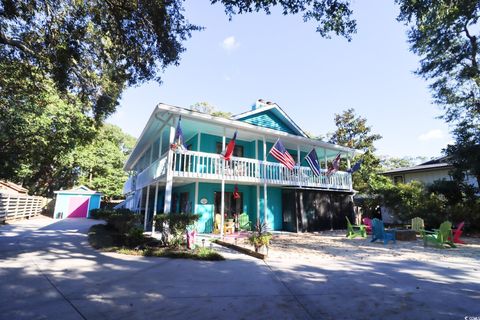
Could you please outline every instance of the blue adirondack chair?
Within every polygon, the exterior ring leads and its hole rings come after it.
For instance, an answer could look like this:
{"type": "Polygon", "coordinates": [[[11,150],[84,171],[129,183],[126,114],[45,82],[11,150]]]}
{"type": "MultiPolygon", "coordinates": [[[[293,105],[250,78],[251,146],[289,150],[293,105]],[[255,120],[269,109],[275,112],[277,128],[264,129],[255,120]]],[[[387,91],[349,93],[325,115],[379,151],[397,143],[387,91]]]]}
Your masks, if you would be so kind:
{"type": "Polygon", "coordinates": [[[395,230],[385,230],[384,226],[383,221],[380,220],[376,218],[375,217],[372,221],[372,238],[371,242],[375,242],[377,240],[383,240],[384,244],[388,244],[388,241],[393,241],[393,243],[396,243],[396,237],[395,230]]]}

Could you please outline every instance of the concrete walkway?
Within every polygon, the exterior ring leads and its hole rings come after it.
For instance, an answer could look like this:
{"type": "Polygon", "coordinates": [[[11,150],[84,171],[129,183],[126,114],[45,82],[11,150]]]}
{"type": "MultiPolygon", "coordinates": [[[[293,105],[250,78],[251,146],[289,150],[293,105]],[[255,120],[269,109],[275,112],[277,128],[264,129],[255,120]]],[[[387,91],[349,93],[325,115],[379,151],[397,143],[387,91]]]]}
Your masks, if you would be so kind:
{"type": "Polygon", "coordinates": [[[223,249],[228,261],[208,262],[175,259],[134,257],[99,253],[88,246],[86,235],[88,228],[99,221],[75,219],[56,222],[45,217],[0,227],[0,319],[220,319],[462,319],[466,316],[480,317],[480,276],[479,265],[449,265],[421,262],[417,263],[342,261],[313,257],[293,260],[276,257],[265,262],[223,249]]]}

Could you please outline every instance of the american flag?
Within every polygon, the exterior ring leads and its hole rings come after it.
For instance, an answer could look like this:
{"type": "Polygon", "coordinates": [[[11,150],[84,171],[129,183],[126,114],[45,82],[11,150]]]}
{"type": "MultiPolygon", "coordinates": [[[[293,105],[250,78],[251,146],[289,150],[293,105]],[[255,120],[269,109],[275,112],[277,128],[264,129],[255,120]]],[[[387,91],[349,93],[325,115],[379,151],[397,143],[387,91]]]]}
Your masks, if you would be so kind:
{"type": "Polygon", "coordinates": [[[331,166],[329,168],[327,172],[327,175],[330,175],[338,171],[340,163],[340,152],[333,161],[331,166]]]}
{"type": "Polygon", "coordinates": [[[285,148],[279,138],[273,146],[269,153],[276,159],[290,170],[293,170],[295,166],[295,161],[285,148]]]}

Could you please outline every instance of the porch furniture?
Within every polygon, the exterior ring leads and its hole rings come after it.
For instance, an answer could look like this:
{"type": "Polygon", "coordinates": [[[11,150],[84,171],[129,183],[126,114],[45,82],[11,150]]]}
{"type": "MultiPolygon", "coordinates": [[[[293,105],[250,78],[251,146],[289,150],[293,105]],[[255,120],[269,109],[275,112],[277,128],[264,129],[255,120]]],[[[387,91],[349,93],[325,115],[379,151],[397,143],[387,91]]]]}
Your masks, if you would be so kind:
{"type": "Polygon", "coordinates": [[[417,232],[415,230],[407,229],[396,229],[395,234],[396,240],[401,241],[416,241],[417,237],[416,236],[417,232]]]}
{"type": "Polygon", "coordinates": [[[421,233],[421,230],[424,230],[424,221],[422,218],[418,217],[414,217],[411,222],[411,230],[413,230],[417,232],[417,233],[421,233]]]}
{"type": "Polygon", "coordinates": [[[224,223],[224,233],[227,234],[233,234],[235,231],[235,223],[232,221],[228,221],[224,223]]]}
{"type": "Polygon", "coordinates": [[[426,246],[430,243],[439,248],[444,248],[446,244],[451,247],[456,247],[453,242],[449,239],[453,239],[451,226],[452,226],[451,222],[446,221],[441,224],[439,229],[434,231],[430,231],[422,230],[422,234],[424,242],[424,246],[426,246]]]}
{"type": "Polygon", "coordinates": [[[372,221],[372,238],[371,242],[375,242],[377,240],[383,240],[384,244],[388,244],[388,241],[393,241],[393,243],[396,243],[396,230],[385,230],[384,226],[383,221],[380,220],[376,218],[375,217],[372,221]]]}
{"type": "Polygon", "coordinates": [[[220,232],[221,219],[221,215],[219,214],[215,214],[214,228],[214,232],[215,234],[219,234],[220,232]]]}
{"type": "Polygon", "coordinates": [[[352,239],[358,236],[362,237],[366,237],[366,226],[364,225],[352,225],[349,220],[347,216],[345,216],[345,217],[347,221],[347,234],[346,236],[350,239],[352,239]]]}
{"type": "Polygon", "coordinates": [[[251,231],[252,227],[252,225],[250,221],[249,222],[249,217],[247,213],[243,213],[238,216],[239,228],[239,230],[246,231],[251,231]]]}
{"type": "Polygon", "coordinates": [[[367,234],[371,234],[372,232],[372,220],[370,218],[366,217],[362,219],[363,224],[366,226],[366,232],[367,234]]]}
{"type": "Polygon", "coordinates": [[[462,236],[463,230],[464,222],[461,222],[457,227],[456,229],[452,229],[453,237],[453,242],[456,243],[465,244],[465,242],[460,239],[461,234],[462,236]]]}

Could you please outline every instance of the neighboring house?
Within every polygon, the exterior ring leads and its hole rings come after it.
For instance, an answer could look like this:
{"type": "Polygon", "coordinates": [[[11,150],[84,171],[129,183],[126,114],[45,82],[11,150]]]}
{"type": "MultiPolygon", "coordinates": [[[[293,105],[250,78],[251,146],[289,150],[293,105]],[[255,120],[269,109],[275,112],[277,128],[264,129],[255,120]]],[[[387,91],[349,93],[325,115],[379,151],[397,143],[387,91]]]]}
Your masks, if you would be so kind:
{"type": "MultiPolygon", "coordinates": [[[[390,177],[394,183],[408,183],[412,181],[419,181],[427,185],[432,183],[437,180],[446,180],[448,181],[453,179],[450,173],[454,166],[447,162],[447,157],[441,157],[420,164],[415,166],[395,169],[383,172],[384,175],[390,177]]],[[[474,186],[478,186],[475,177],[467,174],[465,177],[465,181],[474,186]]]]}
{"type": "Polygon", "coordinates": [[[27,195],[28,191],[27,189],[19,185],[9,181],[4,180],[0,180],[0,193],[7,194],[20,194],[27,195]]]}
{"type": "Polygon", "coordinates": [[[225,217],[232,218],[237,214],[246,212],[254,225],[257,221],[266,222],[271,230],[306,231],[345,227],[345,216],[353,211],[351,197],[353,193],[351,173],[338,171],[330,175],[326,174],[327,162],[333,159],[340,153],[343,161],[348,160],[355,154],[355,150],[308,138],[304,131],[276,104],[258,100],[250,111],[234,116],[230,119],[221,118],[183,108],[160,104],[156,106],[124,167],[131,174],[124,187],[125,207],[145,214],[145,229],[151,229],[153,216],[160,213],[183,212],[193,212],[201,215],[198,227],[200,232],[212,232],[214,217],[218,214],[222,224],[225,217]],[[277,139],[281,140],[288,151],[297,162],[297,167],[291,172],[268,153],[277,139]],[[170,147],[174,140],[177,125],[180,117],[187,152],[173,151],[170,147]],[[321,176],[315,176],[305,160],[306,155],[315,147],[321,164],[321,176]],[[232,160],[226,162],[220,154],[236,131],[238,132],[232,160]]]}
{"type": "Polygon", "coordinates": [[[73,218],[89,218],[91,210],[100,208],[101,198],[102,194],[101,193],[90,189],[85,186],[81,186],[67,190],[54,191],[56,198],[54,212],[54,219],[73,218]]]}

